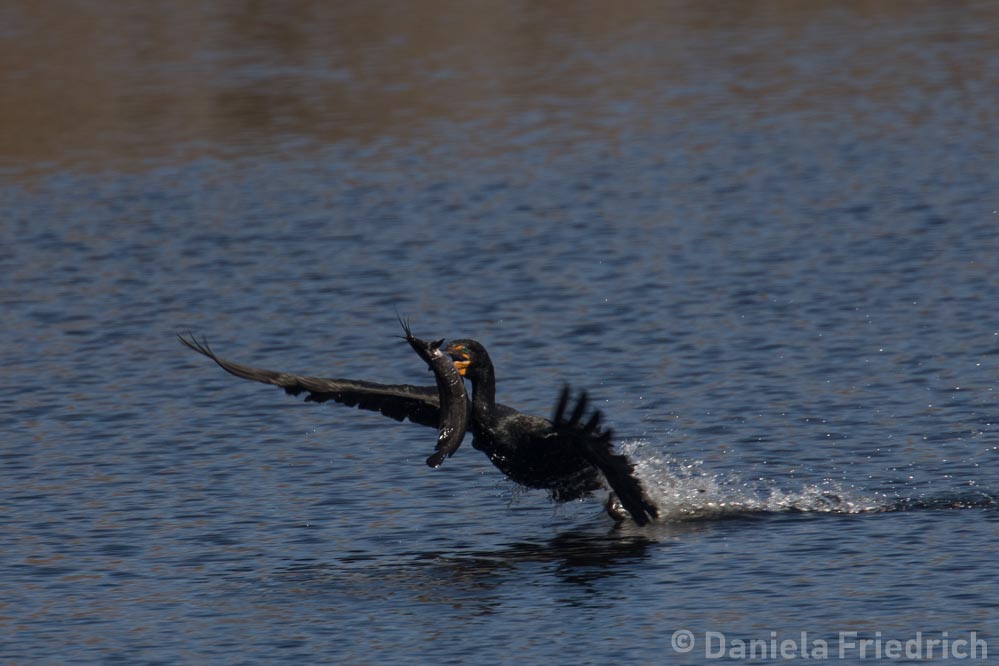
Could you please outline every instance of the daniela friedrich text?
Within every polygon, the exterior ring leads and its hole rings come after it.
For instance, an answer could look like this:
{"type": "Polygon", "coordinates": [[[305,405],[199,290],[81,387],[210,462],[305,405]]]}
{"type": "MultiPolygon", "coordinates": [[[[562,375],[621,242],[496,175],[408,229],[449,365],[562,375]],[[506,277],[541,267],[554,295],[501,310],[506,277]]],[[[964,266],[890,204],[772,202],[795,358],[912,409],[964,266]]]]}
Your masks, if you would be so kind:
{"type": "Polygon", "coordinates": [[[855,631],[840,631],[831,638],[812,637],[806,630],[792,635],[771,631],[767,638],[733,638],[720,631],[705,631],[700,634],[684,629],[672,632],[671,647],[675,653],[687,654],[695,652],[701,653],[707,659],[740,659],[763,660],[820,659],[927,660],[945,659],[988,660],[988,643],[974,631],[964,634],[954,634],[950,632],[919,632],[903,638],[885,636],[879,631],[866,635],[855,631]]]}

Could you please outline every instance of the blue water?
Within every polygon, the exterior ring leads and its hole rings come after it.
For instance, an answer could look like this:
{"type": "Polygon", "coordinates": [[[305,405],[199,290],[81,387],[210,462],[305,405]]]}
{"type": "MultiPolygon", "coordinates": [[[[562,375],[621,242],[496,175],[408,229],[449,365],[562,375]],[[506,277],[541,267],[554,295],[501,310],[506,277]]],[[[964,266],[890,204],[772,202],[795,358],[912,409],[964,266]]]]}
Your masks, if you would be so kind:
{"type": "Polygon", "coordinates": [[[3,663],[700,663],[709,657],[742,662],[738,641],[785,639],[860,661],[852,640],[980,639],[999,656],[993,568],[999,553],[999,271],[999,46],[994,3],[626,3],[617,8],[445,4],[406,11],[356,2],[278,12],[239,6],[99,10],[75,2],[50,13],[16,1],[2,10],[0,83],[16,97],[0,126],[0,655],[3,663]],[[547,416],[564,382],[589,390],[662,511],[659,524],[615,529],[597,498],[556,507],[542,493],[514,487],[468,444],[436,471],[423,465],[437,438],[433,430],[332,404],[314,405],[225,374],[176,342],[177,332],[203,333],[221,356],[269,368],[397,383],[433,384],[426,368],[398,336],[397,312],[424,338],[475,337],[487,346],[497,368],[501,402],[547,416]],[[691,652],[673,644],[679,630],[694,632],[691,652]]]}

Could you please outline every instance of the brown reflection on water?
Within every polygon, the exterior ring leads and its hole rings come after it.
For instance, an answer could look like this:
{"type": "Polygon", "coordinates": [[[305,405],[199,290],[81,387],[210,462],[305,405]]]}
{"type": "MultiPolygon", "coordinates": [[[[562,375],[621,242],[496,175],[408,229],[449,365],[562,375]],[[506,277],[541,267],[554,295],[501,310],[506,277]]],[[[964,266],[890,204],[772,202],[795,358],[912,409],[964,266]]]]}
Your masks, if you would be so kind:
{"type": "Polygon", "coordinates": [[[470,121],[479,139],[519,112],[534,110],[570,111],[574,123],[600,122],[604,110],[622,102],[633,106],[630,123],[654,123],[664,108],[696,115],[733,105],[759,105],[762,116],[776,103],[814,110],[833,100],[862,96],[883,102],[925,85],[945,86],[970,97],[998,87],[994,65],[999,47],[989,27],[999,24],[999,2],[913,2],[882,0],[843,2],[758,1],[490,2],[439,0],[416,2],[234,2],[112,3],[7,1],[0,10],[0,166],[57,165],[90,168],[125,167],[165,156],[265,150],[279,137],[304,139],[305,144],[417,138],[437,119],[470,121]],[[948,75],[931,83],[919,77],[928,65],[941,67],[948,75]],[[956,58],[953,43],[964,43],[956,58]]]}

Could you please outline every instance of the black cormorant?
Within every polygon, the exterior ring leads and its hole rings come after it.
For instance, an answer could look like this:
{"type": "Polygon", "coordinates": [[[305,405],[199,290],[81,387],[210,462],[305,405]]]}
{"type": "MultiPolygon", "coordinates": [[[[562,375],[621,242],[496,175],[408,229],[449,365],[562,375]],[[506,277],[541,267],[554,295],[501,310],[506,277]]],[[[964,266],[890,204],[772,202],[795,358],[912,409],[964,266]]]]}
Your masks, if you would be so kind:
{"type": "MultiPolygon", "coordinates": [[[[466,423],[473,435],[472,446],[484,452],[498,469],[522,486],[548,490],[555,501],[563,502],[581,498],[607,485],[613,491],[607,503],[607,512],[619,522],[628,515],[639,525],[645,525],[658,515],[656,507],[646,496],[627,456],[613,452],[611,431],[600,427],[601,412],[592,409],[587,418],[588,398],[583,392],[569,414],[570,388],[563,388],[552,420],[525,414],[495,402],[495,372],[484,346],[473,340],[454,340],[446,349],[459,373],[472,383],[471,414],[466,423]]],[[[178,336],[184,345],[204,355],[235,376],[278,386],[294,396],[306,392],[306,401],[321,402],[332,400],[346,405],[379,412],[400,421],[407,419],[421,425],[439,428],[438,448],[426,463],[435,467],[456,450],[461,438],[446,437],[445,428],[465,433],[460,423],[467,412],[456,406],[461,398],[447,399],[441,410],[441,395],[457,396],[434,387],[383,384],[361,380],[323,378],[273,371],[231,362],[216,355],[205,342],[178,336]]],[[[412,337],[407,328],[407,340],[435,372],[440,386],[443,371],[420,352],[423,345],[427,354],[440,353],[441,342],[425,343],[412,337]]]]}
{"type": "Polygon", "coordinates": [[[613,492],[607,503],[608,512],[618,521],[623,517],[620,504],[637,524],[643,525],[658,515],[657,508],[646,496],[627,456],[613,452],[612,431],[600,427],[601,412],[594,409],[584,423],[589,400],[585,392],[581,394],[570,415],[566,416],[571,394],[568,386],[563,388],[552,420],[522,413],[495,401],[495,371],[486,349],[476,340],[460,339],[452,341],[445,350],[452,358],[460,374],[471,381],[473,394],[470,426],[473,436],[472,446],[486,453],[495,466],[514,481],[526,487],[548,489],[555,501],[567,501],[579,498],[603,487],[601,476],[613,492]]]}

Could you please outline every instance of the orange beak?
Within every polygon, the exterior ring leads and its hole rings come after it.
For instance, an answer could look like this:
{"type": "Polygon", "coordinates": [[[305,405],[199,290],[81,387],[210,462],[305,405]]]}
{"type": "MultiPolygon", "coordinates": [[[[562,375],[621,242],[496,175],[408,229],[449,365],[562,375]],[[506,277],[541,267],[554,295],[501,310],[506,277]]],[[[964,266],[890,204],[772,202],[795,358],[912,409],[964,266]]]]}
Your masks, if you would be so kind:
{"type": "Polygon", "coordinates": [[[467,369],[471,362],[467,360],[460,360],[458,361],[453,361],[453,363],[462,377],[465,377],[467,369]]]}

